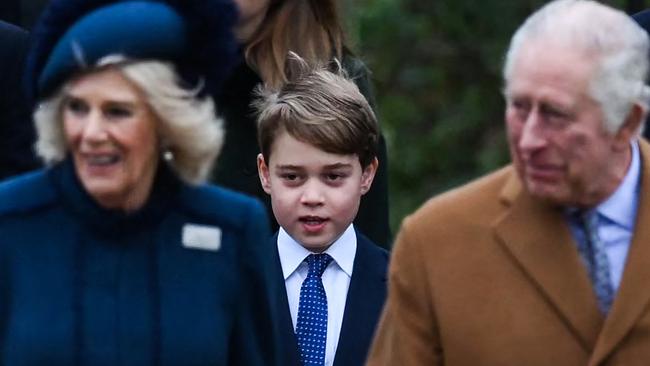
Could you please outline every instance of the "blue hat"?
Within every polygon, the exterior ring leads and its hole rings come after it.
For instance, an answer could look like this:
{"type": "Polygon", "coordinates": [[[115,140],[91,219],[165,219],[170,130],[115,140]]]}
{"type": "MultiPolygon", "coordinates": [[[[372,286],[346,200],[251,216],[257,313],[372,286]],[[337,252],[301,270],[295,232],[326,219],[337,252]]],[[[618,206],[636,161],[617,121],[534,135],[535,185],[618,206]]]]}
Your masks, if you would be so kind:
{"type": "Polygon", "coordinates": [[[631,16],[643,29],[650,33],[650,9],[646,9],[635,14],[631,16]]]}
{"type": "Polygon", "coordinates": [[[237,44],[231,31],[237,21],[237,11],[232,0],[140,0],[136,1],[112,0],[53,0],[45,10],[33,32],[34,42],[28,57],[27,72],[27,88],[33,101],[49,96],[73,75],[87,67],[92,67],[102,58],[108,55],[122,55],[129,59],[142,60],[159,60],[173,63],[178,73],[189,83],[195,83],[203,79],[209,92],[216,93],[238,59],[237,44]]]}

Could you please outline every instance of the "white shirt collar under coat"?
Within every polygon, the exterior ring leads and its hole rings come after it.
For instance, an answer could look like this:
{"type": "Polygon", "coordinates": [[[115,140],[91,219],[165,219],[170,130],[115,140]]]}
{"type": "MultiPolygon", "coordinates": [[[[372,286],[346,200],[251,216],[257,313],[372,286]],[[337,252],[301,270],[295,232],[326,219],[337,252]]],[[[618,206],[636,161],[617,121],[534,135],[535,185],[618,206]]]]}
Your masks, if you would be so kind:
{"type": "MultiPolygon", "coordinates": [[[[277,243],[278,251],[281,261],[283,276],[285,280],[294,272],[295,272],[306,257],[312,253],[295,240],[280,226],[277,243]]],[[[332,256],[333,260],[348,276],[352,276],[354,260],[356,254],[357,242],[356,231],[351,223],[344,232],[325,252],[332,256]]]]}

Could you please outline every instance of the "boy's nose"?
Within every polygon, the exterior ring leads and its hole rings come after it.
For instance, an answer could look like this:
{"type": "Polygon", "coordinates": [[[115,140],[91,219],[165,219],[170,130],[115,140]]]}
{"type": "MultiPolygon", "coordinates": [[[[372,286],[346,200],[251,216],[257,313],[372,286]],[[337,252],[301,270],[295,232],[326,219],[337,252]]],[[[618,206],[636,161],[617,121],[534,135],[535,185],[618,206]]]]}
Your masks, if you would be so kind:
{"type": "Polygon", "coordinates": [[[324,196],[317,182],[307,182],[304,187],[304,189],[301,198],[301,203],[305,205],[314,206],[322,205],[324,202],[324,196]]]}

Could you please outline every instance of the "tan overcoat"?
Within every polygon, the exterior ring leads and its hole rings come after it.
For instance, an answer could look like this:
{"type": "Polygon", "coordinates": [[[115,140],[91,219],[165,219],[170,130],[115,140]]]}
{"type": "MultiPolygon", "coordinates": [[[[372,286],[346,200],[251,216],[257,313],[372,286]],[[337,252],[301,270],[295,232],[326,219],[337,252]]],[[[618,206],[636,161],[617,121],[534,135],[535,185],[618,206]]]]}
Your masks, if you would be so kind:
{"type": "Polygon", "coordinates": [[[507,167],[462,187],[434,198],[404,221],[396,243],[390,268],[389,296],[368,362],[372,366],[386,365],[511,366],[650,365],[650,145],[640,141],[642,162],[641,185],[636,226],[619,290],[606,320],[599,311],[591,285],[561,210],[534,199],[524,191],[512,167],[507,167]]]}

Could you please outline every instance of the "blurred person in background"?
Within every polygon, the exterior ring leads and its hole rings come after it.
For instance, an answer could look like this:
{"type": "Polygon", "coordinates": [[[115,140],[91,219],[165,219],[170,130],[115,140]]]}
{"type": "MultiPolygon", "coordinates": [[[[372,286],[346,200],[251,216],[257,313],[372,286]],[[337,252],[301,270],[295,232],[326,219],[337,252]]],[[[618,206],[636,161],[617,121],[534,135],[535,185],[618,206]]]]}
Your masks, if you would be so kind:
{"type": "Polygon", "coordinates": [[[34,97],[40,102],[35,114],[38,138],[37,151],[49,167],[0,184],[0,363],[7,365],[273,365],[272,354],[265,352],[270,287],[260,248],[269,241],[268,219],[261,204],[254,199],[217,187],[203,185],[222,143],[223,131],[211,99],[203,96],[202,86],[212,90],[220,86],[235,59],[236,43],[231,31],[237,12],[231,1],[121,1],[55,0],[49,4],[35,29],[28,74],[34,97]]]}
{"type": "MultiPolygon", "coordinates": [[[[374,106],[374,97],[372,92],[368,69],[346,46],[340,19],[337,12],[335,0],[234,0],[240,10],[240,20],[234,29],[241,48],[242,60],[216,99],[219,111],[224,115],[228,136],[212,179],[219,184],[256,196],[266,203],[268,213],[273,217],[269,198],[260,187],[257,173],[256,158],[259,151],[256,138],[257,128],[251,103],[254,98],[254,89],[260,82],[275,88],[287,81],[287,77],[292,71],[286,62],[289,51],[294,52],[311,64],[325,66],[329,64],[336,58],[341,61],[349,77],[353,79],[370,104],[374,106]]],[[[390,235],[388,205],[388,184],[386,146],[382,135],[380,140],[379,159],[379,168],[372,187],[362,200],[358,216],[353,223],[373,241],[386,249],[390,246],[390,235]]],[[[274,230],[278,224],[273,220],[274,230]]]]}
{"type": "Polygon", "coordinates": [[[28,105],[26,101],[21,78],[23,74],[25,58],[28,45],[28,33],[24,30],[11,24],[0,21],[0,181],[14,175],[31,170],[36,169],[39,165],[33,150],[33,145],[35,138],[28,105]]]}

